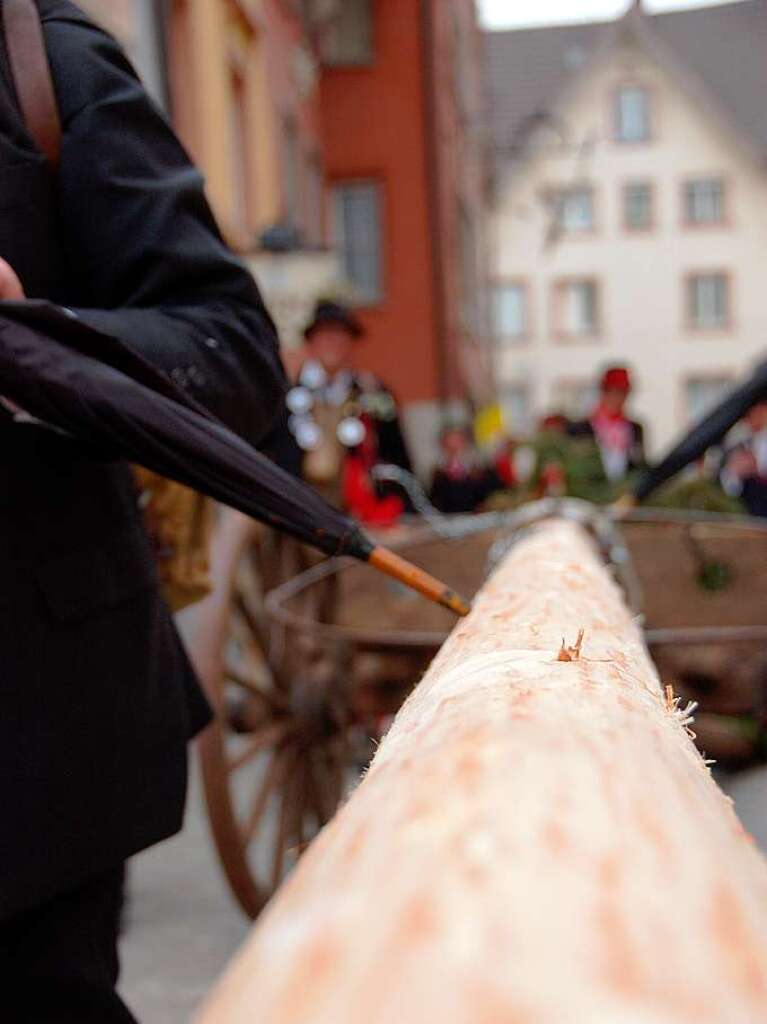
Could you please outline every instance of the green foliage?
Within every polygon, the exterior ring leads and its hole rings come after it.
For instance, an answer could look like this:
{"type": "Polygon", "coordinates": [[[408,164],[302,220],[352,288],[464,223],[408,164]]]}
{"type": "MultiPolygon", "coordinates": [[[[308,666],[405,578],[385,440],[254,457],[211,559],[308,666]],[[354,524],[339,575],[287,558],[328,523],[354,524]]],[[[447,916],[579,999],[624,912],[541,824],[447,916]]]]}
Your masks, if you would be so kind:
{"type": "Polygon", "coordinates": [[[704,562],[698,574],[698,583],[701,588],[708,591],[713,592],[721,591],[727,589],[733,581],[733,574],[730,568],[726,563],[714,560],[704,562]]]}
{"type": "MultiPolygon", "coordinates": [[[[601,505],[613,502],[630,488],[636,473],[617,483],[608,480],[605,474],[598,446],[592,438],[586,437],[571,438],[554,431],[538,433],[529,443],[535,455],[535,469],[528,483],[511,491],[502,491],[492,496],[485,507],[497,510],[513,509],[540,496],[544,490],[542,478],[547,465],[556,464],[563,470],[567,496],[579,498],[601,505]]],[[[649,499],[647,504],[654,507],[736,514],[744,514],[744,508],[739,500],[726,494],[716,481],[699,476],[694,478],[672,481],[649,499]]],[[[706,585],[711,589],[718,588],[713,576],[706,585]]]]}
{"type": "Polygon", "coordinates": [[[726,494],[717,482],[701,476],[695,478],[672,481],[649,498],[647,504],[654,507],[703,511],[724,514],[745,514],[745,508],[738,499],[726,494]]]}
{"type": "Polygon", "coordinates": [[[532,445],[536,455],[536,468],[534,476],[534,485],[540,485],[542,473],[547,463],[557,462],[564,471],[567,495],[602,505],[615,500],[626,488],[626,482],[612,483],[606,477],[599,449],[595,441],[588,437],[570,438],[559,433],[543,432],[533,439],[532,445]]]}

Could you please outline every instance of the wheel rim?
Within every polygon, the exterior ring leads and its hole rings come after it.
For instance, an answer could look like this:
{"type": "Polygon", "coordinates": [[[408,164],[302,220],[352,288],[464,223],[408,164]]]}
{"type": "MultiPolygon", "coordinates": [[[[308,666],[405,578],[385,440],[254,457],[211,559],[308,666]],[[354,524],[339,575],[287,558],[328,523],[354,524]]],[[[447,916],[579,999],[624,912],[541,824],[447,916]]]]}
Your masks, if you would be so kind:
{"type": "MultiPolygon", "coordinates": [[[[347,716],[341,682],[316,672],[297,674],[288,667],[289,657],[278,659],[269,647],[273,640],[263,615],[261,588],[254,583],[266,549],[265,575],[272,581],[277,573],[294,572],[301,552],[293,542],[276,541],[285,545],[281,553],[265,547],[263,535],[254,537],[250,524],[228,522],[225,516],[214,541],[213,568],[216,590],[200,607],[189,630],[191,649],[217,717],[198,742],[210,824],[221,863],[234,896],[246,914],[255,917],[296,862],[307,845],[335,811],[347,785],[348,767],[347,716]]],[[[290,646],[283,637],[282,647],[286,652],[290,646]]]]}

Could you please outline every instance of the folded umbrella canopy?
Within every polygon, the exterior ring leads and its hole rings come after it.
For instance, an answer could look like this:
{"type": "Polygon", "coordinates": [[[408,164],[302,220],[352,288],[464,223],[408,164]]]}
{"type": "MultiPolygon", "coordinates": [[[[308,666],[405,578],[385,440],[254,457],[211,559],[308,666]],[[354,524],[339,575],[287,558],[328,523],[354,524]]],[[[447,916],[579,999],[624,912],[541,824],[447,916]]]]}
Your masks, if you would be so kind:
{"type": "Polygon", "coordinates": [[[687,466],[702,456],[707,449],[721,441],[728,431],[756,404],[767,399],[767,362],[759,365],[750,378],[735,388],[705,417],[675,444],[665,457],[647,470],[638,480],[633,490],[634,498],[641,501],[687,466]]]}
{"type": "Polygon", "coordinates": [[[212,416],[187,393],[120,340],[93,329],[60,307],[39,300],[0,304],[0,392],[34,417],[103,449],[180,482],[331,555],[346,555],[365,561],[459,614],[466,614],[469,605],[445,585],[369,539],[355,521],[324,501],[315,491],[281,469],[212,416]]]}

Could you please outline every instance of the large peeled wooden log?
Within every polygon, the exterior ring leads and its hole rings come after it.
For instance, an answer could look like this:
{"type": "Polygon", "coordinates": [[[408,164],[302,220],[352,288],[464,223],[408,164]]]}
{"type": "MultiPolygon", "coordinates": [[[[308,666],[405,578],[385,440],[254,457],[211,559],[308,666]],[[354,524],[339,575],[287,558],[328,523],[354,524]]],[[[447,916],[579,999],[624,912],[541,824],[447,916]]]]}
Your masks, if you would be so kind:
{"type": "Polygon", "coordinates": [[[545,524],[516,546],[482,591],[469,618],[458,625],[392,726],[362,784],[307,853],[198,1018],[205,1024],[682,1024],[756,1024],[767,1020],[767,864],[754,847],[687,734],[684,713],[663,694],[635,623],[580,527],[560,522],[545,524]],[[581,653],[573,649],[580,629],[585,630],[581,653]],[[558,661],[563,636],[571,650],[558,661]]]}

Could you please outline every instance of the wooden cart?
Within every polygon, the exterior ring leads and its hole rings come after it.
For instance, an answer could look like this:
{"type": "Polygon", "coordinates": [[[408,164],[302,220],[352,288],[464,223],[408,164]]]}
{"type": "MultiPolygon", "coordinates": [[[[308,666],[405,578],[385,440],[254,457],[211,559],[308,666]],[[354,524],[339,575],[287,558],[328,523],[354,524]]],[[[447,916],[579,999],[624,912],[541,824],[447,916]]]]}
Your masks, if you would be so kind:
{"type": "MultiPolygon", "coordinates": [[[[224,511],[219,519],[214,548],[215,593],[188,613],[183,628],[216,711],[216,721],[200,740],[203,779],[214,840],[231,889],[245,913],[255,917],[313,836],[332,815],[369,760],[375,744],[453,626],[451,615],[356,562],[330,559],[318,563],[304,549],[261,528],[236,513],[224,511]]],[[[452,537],[437,536],[429,526],[411,526],[399,544],[409,558],[470,596],[477,590],[501,552],[539,517],[562,514],[587,522],[643,623],[661,675],[687,696],[705,699],[708,709],[760,712],[765,695],[759,660],[767,647],[767,524],[743,518],[639,510],[618,526],[586,504],[567,500],[528,506],[516,513],[463,519],[452,537]]]]}

